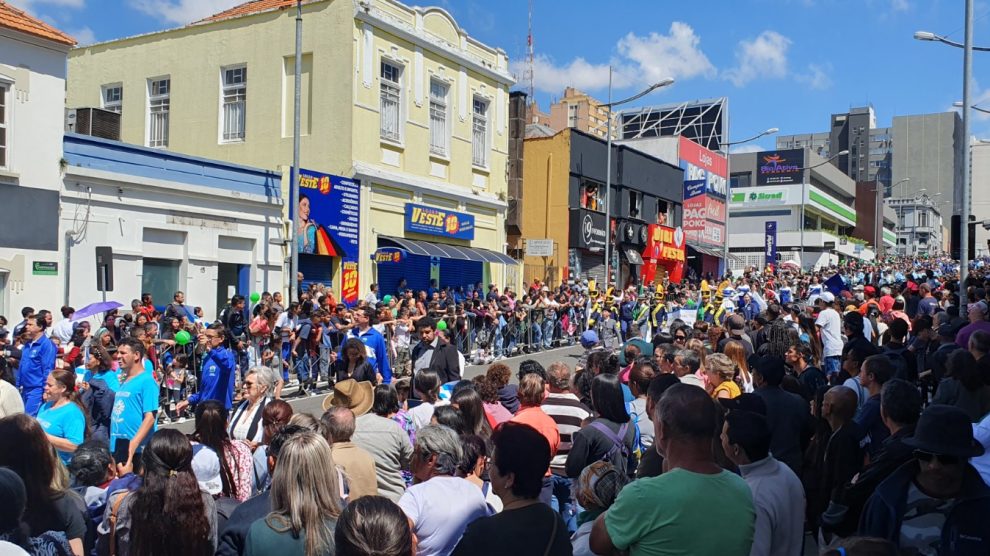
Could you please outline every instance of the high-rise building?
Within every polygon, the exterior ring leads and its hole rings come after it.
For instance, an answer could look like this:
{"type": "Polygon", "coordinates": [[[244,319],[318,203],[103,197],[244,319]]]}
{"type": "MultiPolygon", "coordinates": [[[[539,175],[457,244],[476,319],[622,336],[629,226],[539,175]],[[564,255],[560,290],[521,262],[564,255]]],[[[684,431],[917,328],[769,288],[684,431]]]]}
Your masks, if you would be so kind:
{"type": "Polygon", "coordinates": [[[971,181],[973,185],[971,189],[971,213],[976,217],[977,223],[975,227],[976,236],[975,243],[976,255],[980,257],[990,255],[990,232],[981,224],[990,218],[990,144],[977,141],[972,144],[971,181]]]}
{"type": "MultiPolygon", "coordinates": [[[[777,149],[808,148],[826,158],[846,149],[849,153],[831,160],[834,165],[857,182],[879,183],[884,197],[912,199],[925,193],[941,215],[950,215],[958,212],[961,200],[963,142],[961,120],[959,113],[951,112],[917,115],[895,116],[889,128],[877,127],[875,114],[872,106],[852,108],[848,113],[831,114],[831,126],[828,132],[778,136],[777,149]]],[[[990,216],[975,204],[972,212],[980,220],[990,216]]],[[[990,179],[990,150],[983,174],[990,179]]],[[[948,224],[948,217],[944,217],[944,224],[948,224]]]]}
{"type": "Polygon", "coordinates": [[[608,128],[608,111],[603,102],[587,94],[572,87],[567,87],[564,91],[564,96],[550,107],[549,121],[534,121],[542,116],[537,109],[532,110],[534,120],[527,123],[544,123],[556,131],[571,128],[605,139],[608,128]]]}

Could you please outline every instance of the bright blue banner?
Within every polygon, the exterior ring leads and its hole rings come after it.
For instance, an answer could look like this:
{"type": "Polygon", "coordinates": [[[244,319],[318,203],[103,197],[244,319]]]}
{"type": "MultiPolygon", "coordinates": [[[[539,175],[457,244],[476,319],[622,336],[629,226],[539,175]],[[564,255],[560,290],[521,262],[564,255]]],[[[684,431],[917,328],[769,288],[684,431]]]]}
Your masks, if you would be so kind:
{"type": "Polygon", "coordinates": [[[445,209],[411,203],[407,203],[405,211],[405,231],[457,239],[474,240],[475,222],[473,215],[453,211],[445,209]]]}
{"type": "Polygon", "coordinates": [[[765,265],[771,267],[776,267],[777,245],[777,221],[767,221],[765,224],[765,265]]]}

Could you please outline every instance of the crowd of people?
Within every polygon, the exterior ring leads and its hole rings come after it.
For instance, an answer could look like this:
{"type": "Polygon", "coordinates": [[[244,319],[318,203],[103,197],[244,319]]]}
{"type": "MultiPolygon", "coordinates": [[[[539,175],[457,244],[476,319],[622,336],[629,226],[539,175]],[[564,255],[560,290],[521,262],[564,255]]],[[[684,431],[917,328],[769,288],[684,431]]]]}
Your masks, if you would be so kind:
{"type": "Polygon", "coordinates": [[[127,314],[108,313],[97,328],[64,306],[56,323],[49,312],[24,308],[22,322],[0,335],[6,344],[0,399],[0,554],[126,554],[557,555],[663,554],[796,555],[815,549],[826,554],[990,554],[990,314],[990,276],[978,261],[967,278],[967,305],[959,304],[958,267],[948,260],[896,260],[875,268],[847,265],[811,273],[750,271],[736,277],[598,291],[594,283],[528,284],[522,297],[491,285],[488,294],[459,299],[446,290],[379,297],[375,288],[353,308],[338,304],[329,289],[315,285],[283,307],[281,295],[235,296],[211,323],[179,293],[162,309],[146,296],[127,314]],[[523,360],[515,373],[503,361],[491,361],[485,373],[466,380],[463,340],[474,346],[482,327],[457,323],[462,310],[502,331],[512,329],[510,312],[540,313],[556,341],[581,343],[583,353],[577,362],[523,360]],[[308,395],[326,388],[320,415],[296,411],[281,395],[288,386],[308,395]],[[160,424],[190,411],[195,421],[190,435],[160,424]]]}

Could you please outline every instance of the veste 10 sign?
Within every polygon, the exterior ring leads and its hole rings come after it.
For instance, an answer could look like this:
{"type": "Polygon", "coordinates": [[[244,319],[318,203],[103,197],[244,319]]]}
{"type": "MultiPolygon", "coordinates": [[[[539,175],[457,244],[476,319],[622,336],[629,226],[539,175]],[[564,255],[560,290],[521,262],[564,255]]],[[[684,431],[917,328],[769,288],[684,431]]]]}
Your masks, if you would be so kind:
{"type": "Polygon", "coordinates": [[[473,215],[449,210],[410,203],[407,203],[405,213],[405,231],[451,238],[474,240],[475,222],[473,215]]]}

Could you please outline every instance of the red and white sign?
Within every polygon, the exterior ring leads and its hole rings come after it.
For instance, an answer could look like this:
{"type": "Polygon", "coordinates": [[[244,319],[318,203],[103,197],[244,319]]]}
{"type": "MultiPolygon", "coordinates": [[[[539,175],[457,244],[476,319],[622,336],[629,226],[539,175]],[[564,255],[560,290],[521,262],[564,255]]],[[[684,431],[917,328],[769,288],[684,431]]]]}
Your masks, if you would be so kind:
{"type": "Polygon", "coordinates": [[[682,136],[681,135],[679,145],[679,158],[704,169],[718,177],[726,178],[726,173],[727,163],[725,157],[707,149],[696,143],[682,136]]]}
{"type": "Polygon", "coordinates": [[[702,240],[707,222],[706,196],[702,195],[684,200],[683,209],[682,227],[685,235],[689,241],[697,242],[702,240]]]}

